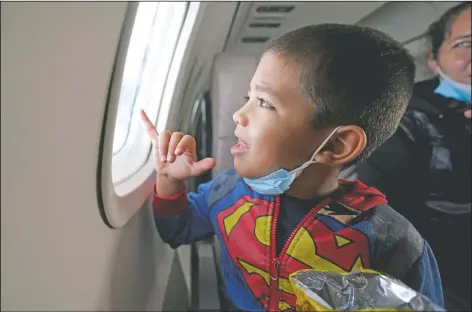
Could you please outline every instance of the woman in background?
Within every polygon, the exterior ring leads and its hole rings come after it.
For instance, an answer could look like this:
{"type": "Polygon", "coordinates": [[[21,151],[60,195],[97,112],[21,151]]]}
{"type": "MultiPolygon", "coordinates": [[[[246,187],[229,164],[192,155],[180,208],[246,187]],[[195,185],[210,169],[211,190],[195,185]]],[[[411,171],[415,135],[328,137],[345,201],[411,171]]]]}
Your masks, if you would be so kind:
{"type": "Polygon", "coordinates": [[[437,259],[443,283],[446,306],[447,310],[470,310],[470,273],[471,259],[470,255],[471,187],[471,2],[466,2],[452,8],[428,28],[428,35],[431,46],[429,65],[437,77],[416,84],[411,102],[395,135],[371,156],[367,161],[347,169],[343,176],[349,179],[359,179],[369,185],[375,186],[386,194],[391,206],[410,220],[430,244],[437,259]]]}

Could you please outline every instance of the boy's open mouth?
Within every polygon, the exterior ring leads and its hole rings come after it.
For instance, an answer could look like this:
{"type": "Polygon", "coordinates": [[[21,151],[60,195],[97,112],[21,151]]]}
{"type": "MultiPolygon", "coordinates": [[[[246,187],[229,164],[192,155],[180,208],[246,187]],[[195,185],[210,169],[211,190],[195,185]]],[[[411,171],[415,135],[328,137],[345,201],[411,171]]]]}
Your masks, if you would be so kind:
{"type": "Polygon", "coordinates": [[[247,149],[248,147],[247,143],[241,140],[238,140],[238,143],[235,145],[239,148],[243,149],[247,149]]]}
{"type": "Polygon", "coordinates": [[[238,138],[238,143],[231,148],[231,153],[234,155],[242,154],[242,153],[246,152],[249,148],[248,144],[242,140],[238,138]]]}

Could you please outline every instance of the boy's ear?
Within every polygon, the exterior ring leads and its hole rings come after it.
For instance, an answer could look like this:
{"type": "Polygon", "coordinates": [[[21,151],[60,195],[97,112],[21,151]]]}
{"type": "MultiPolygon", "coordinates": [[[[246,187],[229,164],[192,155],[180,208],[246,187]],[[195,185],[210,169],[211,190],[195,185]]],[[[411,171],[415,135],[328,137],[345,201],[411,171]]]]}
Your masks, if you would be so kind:
{"type": "Polygon", "coordinates": [[[367,141],[365,131],[361,128],[354,125],[346,126],[340,128],[327,145],[315,158],[317,162],[328,165],[343,165],[349,163],[359,155],[365,148],[367,141]]]}

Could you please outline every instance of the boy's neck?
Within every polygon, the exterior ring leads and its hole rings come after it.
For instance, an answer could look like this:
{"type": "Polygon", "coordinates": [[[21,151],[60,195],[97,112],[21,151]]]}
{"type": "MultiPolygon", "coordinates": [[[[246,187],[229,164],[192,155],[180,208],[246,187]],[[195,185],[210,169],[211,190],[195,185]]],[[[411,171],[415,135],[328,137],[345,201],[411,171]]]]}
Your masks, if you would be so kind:
{"type": "Polygon", "coordinates": [[[294,197],[303,199],[310,198],[322,198],[327,196],[337,190],[339,186],[338,179],[338,170],[333,170],[334,168],[330,167],[314,166],[310,166],[293,182],[289,190],[284,194],[294,197]]]}

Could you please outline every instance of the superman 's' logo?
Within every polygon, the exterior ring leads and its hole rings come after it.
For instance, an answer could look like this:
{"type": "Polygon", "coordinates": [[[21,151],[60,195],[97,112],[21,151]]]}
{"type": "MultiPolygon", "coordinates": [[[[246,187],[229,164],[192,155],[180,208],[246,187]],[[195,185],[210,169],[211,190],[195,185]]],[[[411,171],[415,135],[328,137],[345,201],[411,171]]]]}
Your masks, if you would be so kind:
{"type": "MultiPolygon", "coordinates": [[[[348,272],[357,268],[370,266],[369,240],[363,233],[348,227],[342,227],[335,230],[324,222],[311,217],[299,230],[292,239],[286,253],[281,259],[281,266],[279,282],[279,306],[280,310],[289,309],[295,306],[296,299],[288,279],[289,274],[302,269],[309,269],[328,270],[336,272],[348,272]],[[313,237],[310,233],[316,234],[313,237]]],[[[231,257],[234,263],[243,274],[247,284],[253,294],[264,306],[268,307],[270,279],[269,272],[271,256],[270,252],[272,217],[270,213],[272,203],[261,199],[245,196],[229,208],[219,213],[217,217],[218,226],[231,257]]]]}

